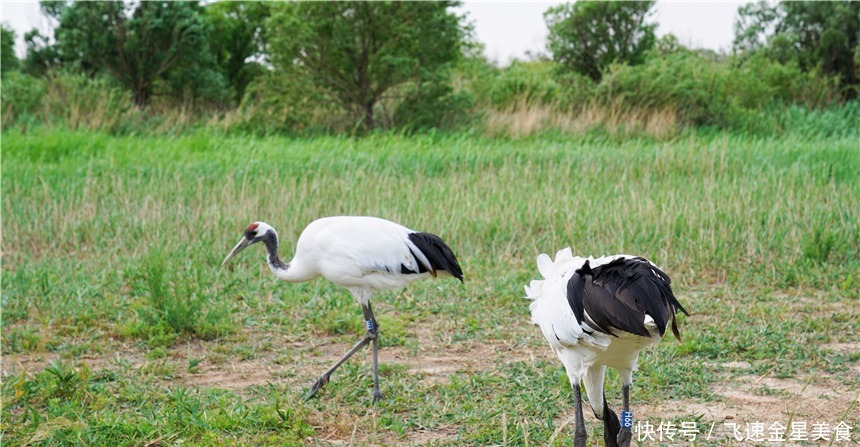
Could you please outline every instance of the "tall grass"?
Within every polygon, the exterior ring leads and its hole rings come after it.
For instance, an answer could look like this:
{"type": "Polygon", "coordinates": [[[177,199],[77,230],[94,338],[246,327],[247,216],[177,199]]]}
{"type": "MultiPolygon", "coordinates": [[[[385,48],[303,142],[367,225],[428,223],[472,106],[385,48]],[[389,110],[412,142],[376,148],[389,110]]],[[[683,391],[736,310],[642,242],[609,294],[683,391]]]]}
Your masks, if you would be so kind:
{"type": "Polygon", "coordinates": [[[675,111],[671,109],[658,110],[638,109],[631,109],[617,105],[599,105],[594,103],[570,110],[562,110],[552,105],[520,103],[512,105],[504,109],[489,111],[484,122],[484,133],[489,136],[504,137],[517,139],[536,136],[550,132],[572,135],[586,135],[592,133],[600,133],[619,138],[651,137],[660,140],[668,140],[682,133],[684,128],[675,111]]]}
{"type": "MultiPolygon", "coordinates": [[[[598,136],[587,140],[553,139],[512,141],[457,136],[406,138],[384,135],[357,140],[345,138],[294,139],[259,139],[199,134],[176,138],[115,138],[100,134],[52,131],[37,135],[10,133],[4,136],[3,196],[4,252],[8,267],[71,257],[114,262],[141,257],[156,245],[175,254],[178,249],[213,263],[222,252],[208,248],[229,245],[236,232],[253,219],[268,220],[282,229],[285,240],[293,240],[306,223],[319,216],[338,214],[376,214],[417,227],[432,228],[453,238],[469,258],[499,262],[510,258],[530,260],[531,254],[569,243],[585,254],[635,250],[671,263],[687,282],[726,277],[777,284],[796,266],[806,240],[823,227],[834,235],[832,275],[856,263],[858,158],[852,135],[817,139],[758,139],[728,135],[660,142],[650,140],[604,141],[598,136]]],[[[822,272],[804,272],[800,279],[817,283],[827,276],[822,272]]]]}

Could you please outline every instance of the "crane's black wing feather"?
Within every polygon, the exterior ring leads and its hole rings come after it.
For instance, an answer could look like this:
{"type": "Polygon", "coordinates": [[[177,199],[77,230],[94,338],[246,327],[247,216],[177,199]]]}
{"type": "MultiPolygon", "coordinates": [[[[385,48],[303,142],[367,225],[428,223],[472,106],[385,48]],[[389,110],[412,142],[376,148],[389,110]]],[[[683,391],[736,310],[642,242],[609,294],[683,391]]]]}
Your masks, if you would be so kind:
{"type": "Polygon", "coordinates": [[[576,271],[568,282],[568,301],[579,324],[583,322],[586,314],[599,330],[611,335],[616,335],[612,330],[617,330],[648,337],[650,334],[644,324],[645,315],[651,316],[662,337],[671,316],[672,333],[680,340],[680,336],[675,321],[675,313],[679,310],[688,314],[675,297],[670,286],[671,280],[666,274],[643,258],[627,258],[621,257],[609,263],[592,268],[588,261],[576,271]]]}
{"type": "MultiPolygon", "coordinates": [[[[420,260],[418,261],[419,269],[419,273],[429,271],[435,276],[437,270],[442,270],[446,271],[462,282],[463,278],[462,270],[451,248],[438,236],[433,234],[416,232],[408,235],[410,241],[419,249],[429,262],[430,266],[425,266],[420,260]]],[[[418,258],[413,252],[413,256],[418,260],[418,258]]]]}
{"type": "Polygon", "coordinates": [[[585,276],[578,274],[574,274],[568,282],[567,287],[567,298],[570,306],[578,323],[582,325],[585,318],[584,316],[583,293],[580,292],[584,290],[585,276]]]}

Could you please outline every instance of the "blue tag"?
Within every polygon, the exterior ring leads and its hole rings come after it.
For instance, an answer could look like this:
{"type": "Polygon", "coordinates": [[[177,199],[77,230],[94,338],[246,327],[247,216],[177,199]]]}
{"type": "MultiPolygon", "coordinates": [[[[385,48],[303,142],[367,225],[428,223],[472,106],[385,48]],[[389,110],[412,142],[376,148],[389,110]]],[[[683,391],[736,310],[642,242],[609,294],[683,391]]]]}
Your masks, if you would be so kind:
{"type": "Polygon", "coordinates": [[[373,321],[371,320],[365,320],[365,324],[368,332],[372,332],[373,330],[373,321]]]}
{"type": "Polygon", "coordinates": [[[621,427],[624,428],[632,428],[633,426],[633,415],[632,411],[621,411],[621,427]]]}

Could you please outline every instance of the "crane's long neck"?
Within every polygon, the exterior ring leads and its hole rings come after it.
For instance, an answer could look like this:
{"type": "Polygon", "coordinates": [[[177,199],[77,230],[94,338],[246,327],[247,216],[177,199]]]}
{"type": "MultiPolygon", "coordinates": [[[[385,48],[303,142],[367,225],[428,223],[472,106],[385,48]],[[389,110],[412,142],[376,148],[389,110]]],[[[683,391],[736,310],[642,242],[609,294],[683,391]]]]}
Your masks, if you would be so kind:
{"type": "Polygon", "coordinates": [[[284,263],[279,257],[278,250],[279,242],[276,234],[271,233],[263,240],[267,253],[267,262],[271,270],[279,279],[291,282],[300,282],[309,280],[316,276],[309,274],[303,266],[297,263],[295,259],[289,263],[284,263]]]}

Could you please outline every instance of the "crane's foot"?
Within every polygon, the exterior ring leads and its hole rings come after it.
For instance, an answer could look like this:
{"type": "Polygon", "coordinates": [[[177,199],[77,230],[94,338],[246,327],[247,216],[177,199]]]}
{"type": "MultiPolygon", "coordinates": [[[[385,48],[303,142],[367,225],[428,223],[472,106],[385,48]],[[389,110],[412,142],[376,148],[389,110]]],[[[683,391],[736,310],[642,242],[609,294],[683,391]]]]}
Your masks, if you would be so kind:
{"type": "Polygon", "coordinates": [[[323,374],[315,381],[311,388],[310,392],[306,398],[308,400],[315,397],[320,389],[321,389],[329,382],[330,376],[329,374],[323,374]]]}
{"type": "Polygon", "coordinates": [[[621,447],[630,447],[631,442],[632,438],[632,433],[630,428],[621,428],[618,434],[617,438],[618,446],[621,447]]]}
{"type": "Polygon", "coordinates": [[[383,400],[383,396],[380,390],[376,389],[373,392],[373,402],[376,403],[377,403],[383,400]]]}

